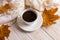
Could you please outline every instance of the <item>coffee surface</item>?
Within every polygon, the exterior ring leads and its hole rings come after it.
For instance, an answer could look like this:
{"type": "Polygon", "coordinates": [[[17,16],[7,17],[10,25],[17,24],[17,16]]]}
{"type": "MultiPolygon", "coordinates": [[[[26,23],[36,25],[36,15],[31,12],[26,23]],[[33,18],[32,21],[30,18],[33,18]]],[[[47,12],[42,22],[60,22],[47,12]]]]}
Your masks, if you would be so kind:
{"type": "Polygon", "coordinates": [[[37,17],[36,13],[33,11],[31,10],[27,10],[29,11],[24,12],[23,17],[24,20],[28,22],[33,22],[37,17]]]}

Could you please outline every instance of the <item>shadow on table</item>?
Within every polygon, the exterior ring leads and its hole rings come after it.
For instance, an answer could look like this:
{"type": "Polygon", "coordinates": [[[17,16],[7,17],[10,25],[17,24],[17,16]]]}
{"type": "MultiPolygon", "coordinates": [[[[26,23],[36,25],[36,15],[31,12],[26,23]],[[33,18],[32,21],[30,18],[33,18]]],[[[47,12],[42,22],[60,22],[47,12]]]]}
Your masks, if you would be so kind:
{"type": "Polygon", "coordinates": [[[15,24],[15,28],[19,30],[21,32],[25,33],[29,33],[34,32],[32,31],[28,32],[30,31],[25,31],[20,28],[17,24],[16,22],[15,24]]]}

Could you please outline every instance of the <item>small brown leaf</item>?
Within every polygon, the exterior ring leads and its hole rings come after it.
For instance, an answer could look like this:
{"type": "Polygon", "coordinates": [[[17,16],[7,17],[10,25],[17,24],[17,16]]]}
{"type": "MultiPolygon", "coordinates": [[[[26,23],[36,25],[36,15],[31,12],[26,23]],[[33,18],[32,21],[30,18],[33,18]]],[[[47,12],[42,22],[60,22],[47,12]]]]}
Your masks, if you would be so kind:
{"type": "Polygon", "coordinates": [[[10,31],[9,29],[8,31],[9,26],[7,25],[0,25],[0,39],[2,40],[6,40],[3,38],[7,37],[8,38],[10,31]]]}
{"type": "Polygon", "coordinates": [[[6,12],[10,9],[12,8],[12,6],[8,4],[5,5],[1,7],[0,8],[0,14],[6,12]]]}
{"type": "Polygon", "coordinates": [[[48,11],[50,15],[54,15],[58,10],[58,8],[52,8],[49,10],[48,11]]]}
{"type": "Polygon", "coordinates": [[[56,23],[57,22],[53,22],[58,19],[59,19],[59,16],[54,14],[57,12],[58,8],[52,8],[49,10],[48,11],[45,7],[45,11],[44,9],[42,16],[43,18],[43,22],[42,26],[46,26],[51,25],[56,23]]]}

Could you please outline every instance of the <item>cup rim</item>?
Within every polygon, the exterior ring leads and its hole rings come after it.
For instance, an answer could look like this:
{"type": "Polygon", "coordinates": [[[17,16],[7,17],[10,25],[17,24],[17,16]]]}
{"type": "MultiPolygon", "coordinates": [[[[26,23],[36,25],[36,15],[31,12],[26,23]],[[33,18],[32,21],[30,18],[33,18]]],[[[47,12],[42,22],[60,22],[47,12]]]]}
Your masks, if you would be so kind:
{"type": "Polygon", "coordinates": [[[21,19],[27,24],[28,24],[32,23],[36,21],[38,17],[36,10],[29,8],[30,9],[25,9],[22,13],[21,19]],[[29,11],[29,10],[33,11],[36,15],[37,17],[34,21],[30,22],[25,21],[22,16],[23,16],[24,12],[29,11]]]}

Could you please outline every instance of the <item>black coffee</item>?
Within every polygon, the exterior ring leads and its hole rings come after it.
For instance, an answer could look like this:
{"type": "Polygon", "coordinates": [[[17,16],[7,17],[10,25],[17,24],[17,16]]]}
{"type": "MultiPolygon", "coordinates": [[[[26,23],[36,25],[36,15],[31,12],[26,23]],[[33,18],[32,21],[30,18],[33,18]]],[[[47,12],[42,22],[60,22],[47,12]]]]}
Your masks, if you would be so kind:
{"type": "Polygon", "coordinates": [[[30,10],[26,11],[23,15],[23,19],[28,22],[33,22],[37,17],[37,16],[34,11],[30,10]]]}

